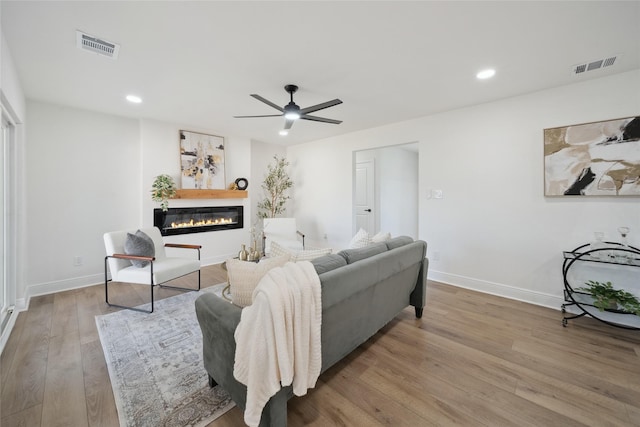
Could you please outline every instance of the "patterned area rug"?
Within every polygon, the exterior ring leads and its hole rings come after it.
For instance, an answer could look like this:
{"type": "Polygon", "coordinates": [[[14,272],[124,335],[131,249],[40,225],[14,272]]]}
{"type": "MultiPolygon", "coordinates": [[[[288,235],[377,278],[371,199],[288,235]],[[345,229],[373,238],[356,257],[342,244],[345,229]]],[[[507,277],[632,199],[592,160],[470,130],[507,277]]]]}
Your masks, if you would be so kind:
{"type": "MultiPolygon", "coordinates": [[[[213,292],[220,296],[225,283],[196,292],[188,292],[155,302],[154,313],[148,314],[126,310],[96,317],[96,322],[109,372],[121,427],[203,426],[216,419],[234,406],[227,393],[218,386],[210,389],[208,385],[208,377],[203,365],[202,336],[195,312],[194,301],[204,292],[213,292]]],[[[148,309],[149,303],[139,307],[148,309]]]]}

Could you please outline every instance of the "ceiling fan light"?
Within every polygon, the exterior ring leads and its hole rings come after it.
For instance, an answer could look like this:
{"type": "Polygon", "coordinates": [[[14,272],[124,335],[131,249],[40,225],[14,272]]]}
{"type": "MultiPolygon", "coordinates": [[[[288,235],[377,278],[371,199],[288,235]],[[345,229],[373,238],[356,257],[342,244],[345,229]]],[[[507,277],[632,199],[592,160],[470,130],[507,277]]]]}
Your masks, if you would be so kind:
{"type": "Polygon", "coordinates": [[[288,111],[290,112],[286,112],[284,116],[286,120],[296,120],[301,118],[300,113],[295,111],[288,111]]]}

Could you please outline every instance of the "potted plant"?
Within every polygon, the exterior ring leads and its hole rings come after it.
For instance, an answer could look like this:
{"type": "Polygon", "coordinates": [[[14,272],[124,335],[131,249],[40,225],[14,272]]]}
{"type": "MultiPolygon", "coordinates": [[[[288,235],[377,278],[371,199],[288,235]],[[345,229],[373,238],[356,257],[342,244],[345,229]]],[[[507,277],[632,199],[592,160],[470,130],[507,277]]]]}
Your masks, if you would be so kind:
{"type": "Polygon", "coordinates": [[[157,175],[153,183],[151,192],[152,194],[152,200],[161,203],[161,207],[163,211],[168,211],[168,199],[174,197],[176,193],[176,186],[174,181],[172,177],[165,174],[157,175]]]}
{"type": "Polygon", "coordinates": [[[290,198],[286,192],[294,185],[288,174],[286,168],[289,164],[284,157],[280,158],[274,155],[275,164],[268,165],[268,172],[262,184],[262,187],[266,195],[264,199],[258,203],[258,218],[275,218],[276,215],[284,213],[286,201],[290,198]]]}
{"type": "Polygon", "coordinates": [[[584,286],[576,289],[582,291],[589,293],[594,299],[593,305],[601,311],[608,309],[620,309],[626,312],[640,316],[640,301],[632,294],[623,290],[614,288],[611,282],[602,283],[597,281],[589,280],[584,286]]]}

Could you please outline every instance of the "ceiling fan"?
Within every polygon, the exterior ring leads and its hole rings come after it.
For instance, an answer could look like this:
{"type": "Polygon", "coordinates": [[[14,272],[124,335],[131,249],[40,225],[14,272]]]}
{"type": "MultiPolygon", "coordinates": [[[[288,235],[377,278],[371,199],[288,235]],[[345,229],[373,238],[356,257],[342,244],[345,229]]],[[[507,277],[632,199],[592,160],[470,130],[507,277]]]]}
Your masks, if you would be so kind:
{"type": "Polygon", "coordinates": [[[310,113],[331,107],[342,103],[341,99],[336,99],[312,106],[304,108],[300,108],[293,100],[293,94],[298,90],[298,86],[291,84],[284,86],[284,90],[290,94],[290,102],[283,107],[281,107],[257,94],[251,94],[252,97],[278,110],[282,114],[246,116],[233,116],[236,118],[275,117],[284,116],[285,118],[284,132],[288,131],[296,120],[300,119],[335,124],[339,124],[343,121],[314,116],[309,114],[310,113]]]}

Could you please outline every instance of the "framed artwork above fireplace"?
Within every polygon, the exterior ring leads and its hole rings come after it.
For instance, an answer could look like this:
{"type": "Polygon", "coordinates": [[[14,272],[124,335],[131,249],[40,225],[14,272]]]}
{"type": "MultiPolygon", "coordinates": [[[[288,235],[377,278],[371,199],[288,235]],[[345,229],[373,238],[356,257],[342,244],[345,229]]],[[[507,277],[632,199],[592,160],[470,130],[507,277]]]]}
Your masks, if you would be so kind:
{"type": "Polygon", "coordinates": [[[224,137],[183,130],[180,131],[181,189],[217,189],[224,190],[226,187],[225,172],[225,162],[224,137]]]}

